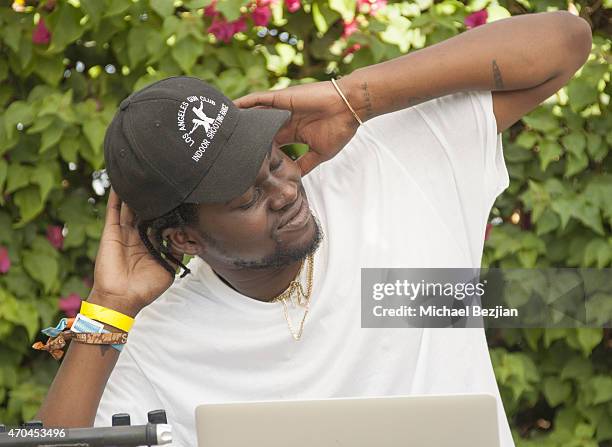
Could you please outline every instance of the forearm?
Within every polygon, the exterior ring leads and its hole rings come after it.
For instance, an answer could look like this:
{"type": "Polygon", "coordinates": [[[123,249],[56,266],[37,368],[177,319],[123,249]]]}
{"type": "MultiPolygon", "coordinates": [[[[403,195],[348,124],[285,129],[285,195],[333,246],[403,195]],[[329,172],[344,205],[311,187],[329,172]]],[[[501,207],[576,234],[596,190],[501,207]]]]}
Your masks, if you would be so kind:
{"type": "MultiPolygon", "coordinates": [[[[71,342],[58,371],[37,416],[46,427],[92,427],[100,401],[109,377],[114,368],[119,356],[119,351],[108,345],[94,345],[71,342]]],[[[132,317],[138,313],[138,308],[125,303],[113,301],[109,298],[104,298],[93,292],[87,301],[114,309],[132,317]]],[[[105,324],[105,329],[115,333],[121,330],[105,324]]]]}
{"type": "Polygon", "coordinates": [[[46,427],[87,427],[93,425],[98,406],[107,381],[116,363],[119,354],[116,350],[109,346],[88,345],[79,343],[71,343],[60,368],[37,415],[37,419],[41,420],[46,427]]]}
{"type": "Polygon", "coordinates": [[[395,59],[360,69],[341,79],[342,86],[360,117],[364,120],[411,106],[427,100],[460,91],[473,90],[509,91],[530,89],[577,69],[584,61],[584,54],[590,50],[590,40],[584,37],[590,33],[584,21],[565,12],[522,15],[502,20],[473,29],[440,43],[395,59]]]}

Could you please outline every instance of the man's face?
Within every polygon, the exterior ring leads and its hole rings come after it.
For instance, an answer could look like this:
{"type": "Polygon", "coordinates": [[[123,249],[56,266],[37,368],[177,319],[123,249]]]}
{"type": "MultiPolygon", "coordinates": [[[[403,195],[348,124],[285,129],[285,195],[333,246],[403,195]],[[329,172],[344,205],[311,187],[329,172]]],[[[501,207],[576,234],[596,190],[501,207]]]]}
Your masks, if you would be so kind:
{"type": "Polygon", "coordinates": [[[260,268],[279,267],[304,258],[315,250],[321,239],[319,224],[311,213],[305,191],[302,185],[300,170],[296,163],[274,144],[270,153],[266,156],[253,185],[242,195],[222,204],[199,204],[199,210],[200,256],[210,264],[223,264],[235,267],[260,268]]]}

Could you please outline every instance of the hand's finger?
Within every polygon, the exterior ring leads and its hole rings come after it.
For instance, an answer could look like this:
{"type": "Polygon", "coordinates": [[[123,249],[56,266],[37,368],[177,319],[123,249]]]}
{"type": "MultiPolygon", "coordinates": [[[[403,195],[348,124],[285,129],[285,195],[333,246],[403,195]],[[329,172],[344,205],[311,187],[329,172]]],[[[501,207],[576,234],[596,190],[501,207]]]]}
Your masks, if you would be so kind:
{"type": "Polygon", "coordinates": [[[263,106],[272,107],[274,103],[274,92],[253,92],[255,93],[248,94],[233,101],[235,105],[240,108],[249,108],[257,106],[263,106]]]}
{"type": "Polygon", "coordinates": [[[122,202],[121,205],[120,220],[120,224],[122,225],[133,226],[134,224],[135,216],[133,212],[125,202],[122,202]]]}
{"type": "Polygon", "coordinates": [[[120,221],[121,202],[118,196],[111,186],[105,215],[105,226],[118,225],[120,221]]]}
{"type": "Polygon", "coordinates": [[[296,136],[295,125],[290,117],[288,122],[281,127],[274,137],[274,141],[280,146],[293,143],[301,143],[301,141],[298,141],[296,136]]]}
{"type": "Polygon", "coordinates": [[[325,160],[321,155],[311,150],[305,154],[298,159],[297,162],[301,170],[302,176],[306,175],[321,163],[325,161],[325,160]]]}

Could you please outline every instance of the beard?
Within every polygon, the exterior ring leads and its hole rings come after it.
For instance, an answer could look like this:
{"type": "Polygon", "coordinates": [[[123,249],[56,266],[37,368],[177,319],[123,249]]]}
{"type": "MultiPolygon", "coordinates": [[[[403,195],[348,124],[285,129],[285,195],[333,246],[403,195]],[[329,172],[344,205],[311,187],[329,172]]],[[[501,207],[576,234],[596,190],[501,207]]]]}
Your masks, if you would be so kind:
{"type": "Polygon", "coordinates": [[[313,237],[306,243],[301,246],[292,248],[278,247],[272,254],[256,260],[247,260],[239,258],[233,260],[232,264],[236,267],[256,270],[261,269],[278,268],[298,261],[302,261],[315,252],[320,245],[323,239],[323,232],[319,221],[311,211],[311,216],[315,226],[313,237]]]}

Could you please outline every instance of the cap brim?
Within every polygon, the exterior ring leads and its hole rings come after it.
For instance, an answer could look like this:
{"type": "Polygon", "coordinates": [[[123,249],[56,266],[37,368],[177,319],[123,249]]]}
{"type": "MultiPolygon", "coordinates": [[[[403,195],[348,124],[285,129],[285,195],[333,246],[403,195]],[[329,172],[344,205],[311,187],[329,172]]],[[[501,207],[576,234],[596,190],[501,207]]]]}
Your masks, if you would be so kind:
{"type": "Polygon", "coordinates": [[[239,109],[239,116],[237,125],[229,140],[209,171],[191,193],[183,201],[189,203],[223,203],[241,195],[254,183],[265,157],[272,145],[274,137],[278,131],[291,115],[290,111],[277,109],[250,108],[252,109],[239,109]]]}

